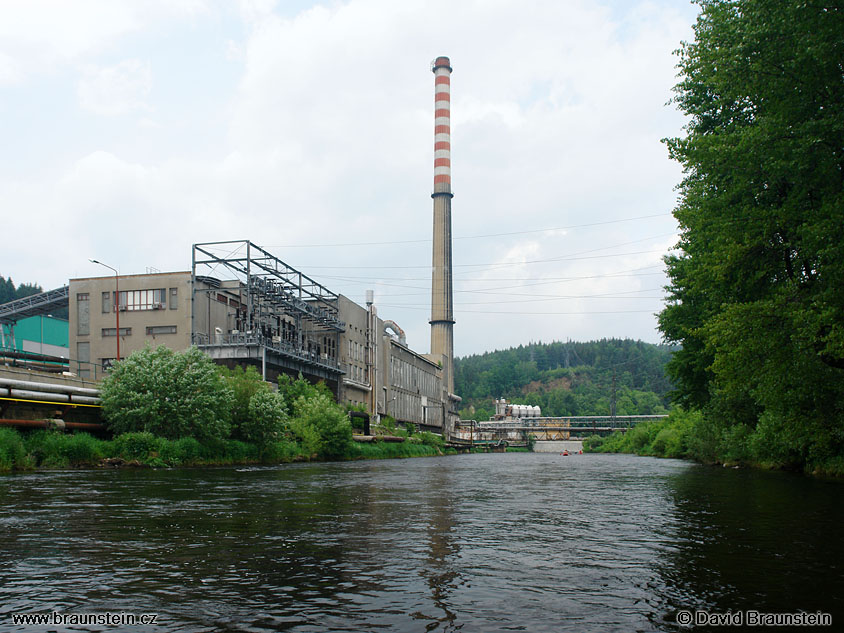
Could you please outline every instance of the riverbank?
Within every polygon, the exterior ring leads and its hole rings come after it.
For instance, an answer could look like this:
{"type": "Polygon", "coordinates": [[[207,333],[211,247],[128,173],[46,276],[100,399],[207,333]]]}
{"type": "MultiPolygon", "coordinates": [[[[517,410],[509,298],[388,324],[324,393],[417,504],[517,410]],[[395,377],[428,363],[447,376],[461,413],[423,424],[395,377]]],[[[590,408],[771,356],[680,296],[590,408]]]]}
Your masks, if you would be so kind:
{"type": "Polygon", "coordinates": [[[797,460],[787,451],[771,451],[770,440],[757,430],[750,429],[742,425],[722,428],[706,418],[699,412],[674,409],[666,419],[640,423],[625,433],[617,432],[607,437],[593,436],[583,441],[584,452],[601,453],[626,453],[646,456],[687,459],[701,463],[745,467],[766,470],[781,470],[796,471],[815,476],[844,478],[844,456],[832,454],[818,455],[805,461],[797,460]]]}
{"type": "MultiPolygon", "coordinates": [[[[201,442],[193,438],[170,440],[147,433],[126,433],[109,440],[96,438],[85,432],[68,434],[52,431],[40,430],[24,434],[11,429],[0,429],[0,472],[63,468],[166,467],[274,464],[320,460],[297,441],[279,441],[270,443],[263,447],[238,440],[206,440],[201,442]]],[[[456,452],[443,447],[441,438],[421,437],[410,437],[401,442],[352,442],[344,453],[335,461],[437,456],[456,452]]]]}

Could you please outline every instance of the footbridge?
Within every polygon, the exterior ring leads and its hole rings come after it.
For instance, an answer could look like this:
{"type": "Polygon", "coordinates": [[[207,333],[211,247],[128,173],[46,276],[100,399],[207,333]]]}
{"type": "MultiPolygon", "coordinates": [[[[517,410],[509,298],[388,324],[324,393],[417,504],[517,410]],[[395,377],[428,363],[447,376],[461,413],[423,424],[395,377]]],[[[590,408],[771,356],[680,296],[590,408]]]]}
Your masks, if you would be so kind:
{"type": "Polygon", "coordinates": [[[526,446],[530,443],[580,441],[592,435],[606,436],[617,431],[625,432],[640,422],[661,419],[667,415],[633,415],[631,416],[591,416],[545,417],[480,422],[473,420],[462,420],[457,423],[452,438],[454,444],[464,446],[486,446],[497,447],[505,444],[509,446],[526,446]]]}

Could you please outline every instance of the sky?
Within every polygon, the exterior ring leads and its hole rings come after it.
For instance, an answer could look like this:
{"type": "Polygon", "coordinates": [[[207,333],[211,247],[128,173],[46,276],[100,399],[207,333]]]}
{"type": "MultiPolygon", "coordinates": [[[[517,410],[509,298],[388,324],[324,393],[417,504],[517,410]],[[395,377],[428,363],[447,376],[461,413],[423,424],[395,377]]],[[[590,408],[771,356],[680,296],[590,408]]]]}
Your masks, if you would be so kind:
{"type": "Polygon", "coordinates": [[[88,259],[100,260],[126,274],[190,269],[193,243],[249,239],[330,289],[363,304],[366,290],[373,289],[379,315],[405,329],[411,349],[429,351],[433,164],[434,86],[430,60],[443,55],[451,58],[455,355],[462,356],[540,341],[630,338],[660,343],[656,322],[667,284],[662,258],[677,242],[677,224],[672,216],[682,172],[660,139],[683,135],[684,117],[670,102],[677,75],[675,49],[690,38],[699,7],[684,0],[365,0],[330,1],[282,0],[4,0],[0,5],[0,203],[3,239],[0,275],[50,289],[72,278],[112,274],[88,259]]]}

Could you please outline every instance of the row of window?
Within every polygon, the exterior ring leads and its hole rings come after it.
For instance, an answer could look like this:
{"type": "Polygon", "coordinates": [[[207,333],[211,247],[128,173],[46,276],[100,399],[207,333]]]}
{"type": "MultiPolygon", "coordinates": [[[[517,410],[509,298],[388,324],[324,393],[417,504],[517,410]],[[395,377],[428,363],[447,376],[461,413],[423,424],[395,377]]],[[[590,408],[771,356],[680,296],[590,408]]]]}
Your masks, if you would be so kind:
{"type": "Polygon", "coordinates": [[[357,382],[366,384],[368,381],[367,373],[366,369],[355,365],[349,365],[349,377],[357,382]]]}
{"type": "MultiPolygon", "coordinates": [[[[156,289],[134,290],[119,291],[117,304],[121,311],[132,311],[164,309],[168,306],[168,291],[165,287],[156,289]]],[[[115,304],[115,291],[104,291],[101,295],[101,309],[104,314],[113,312],[115,304]]],[[[174,310],[178,309],[178,288],[169,288],[169,309],[174,310]]],[[[89,293],[77,293],[77,302],[86,303],[90,300],[89,293]]],[[[87,311],[87,306],[83,309],[87,311]]]]}
{"type": "MultiPolygon", "coordinates": [[[[177,334],[177,326],[173,325],[168,325],[164,326],[146,326],[146,335],[154,335],[177,334]]],[[[114,337],[116,334],[116,328],[102,328],[102,337],[114,337]]],[[[126,327],[126,328],[120,327],[120,337],[131,336],[132,332],[132,327],[126,327]]]]}
{"type": "Polygon", "coordinates": [[[348,358],[355,361],[364,362],[366,359],[366,349],[365,345],[364,345],[352,340],[348,340],[348,358]]]}
{"type": "MultiPolygon", "coordinates": [[[[110,291],[102,292],[102,314],[111,313],[117,305],[121,311],[157,310],[167,308],[168,291],[165,287],[157,289],[121,291],[117,293],[110,291]]],[[[85,336],[90,334],[90,293],[77,293],[77,335],[85,336]]],[[[169,309],[174,310],[178,309],[178,288],[169,288],[169,309]]],[[[116,330],[107,335],[104,330],[103,336],[115,336],[116,330]]]]}
{"type": "Polygon", "coordinates": [[[391,385],[401,388],[413,391],[418,389],[420,393],[428,397],[436,399],[438,397],[437,390],[437,380],[435,375],[419,367],[392,355],[390,371],[391,385]]]}

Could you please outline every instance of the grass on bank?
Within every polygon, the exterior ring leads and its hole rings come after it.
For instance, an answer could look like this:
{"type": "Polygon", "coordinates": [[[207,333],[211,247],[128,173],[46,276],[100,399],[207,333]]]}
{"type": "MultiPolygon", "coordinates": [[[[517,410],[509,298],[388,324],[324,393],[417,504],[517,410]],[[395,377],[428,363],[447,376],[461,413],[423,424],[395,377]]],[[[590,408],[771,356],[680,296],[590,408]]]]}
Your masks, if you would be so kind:
{"type": "MultiPolygon", "coordinates": [[[[149,467],[199,466],[245,464],[277,464],[321,458],[303,443],[287,439],[268,443],[262,446],[232,439],[206,439],[202,441],[189,437],[172,440],[156,436],[147,432],[126,433],[109,440],[96,438],[86,433],[65,433],[47,430],[40,430],[23,433],[7,428],[0,428],[0,472],[41,468],[64,468],[97,467],[125,464],[149,467]]],[[[432,434],[415,434],[403,443],[372,442],[367,444],[352,442],[338,459],[347,460],[434,456],[448,453],[439,437],[432,434]]]]}
{"type": "Polygon", "coordinates": [[[595,435],[583,440],[584,452],[631,453],[646,456],[691,459],[702,463],[746,466],[769,469],[797,470],[816,475],[844,477],[844,458],[831,451],[814,455],[807,459],[799,457],[799,437],[789,439],[773,434],[764,424],[753,428],[743,425],[722,426],[705,417],[701,412],[674,408],[667,418],[640,423],[625,433],[616,432],[606,438],[595,435]],[[789,444],[795,445],[789,450],[789,444]]]}

